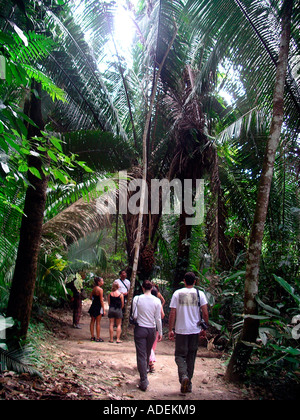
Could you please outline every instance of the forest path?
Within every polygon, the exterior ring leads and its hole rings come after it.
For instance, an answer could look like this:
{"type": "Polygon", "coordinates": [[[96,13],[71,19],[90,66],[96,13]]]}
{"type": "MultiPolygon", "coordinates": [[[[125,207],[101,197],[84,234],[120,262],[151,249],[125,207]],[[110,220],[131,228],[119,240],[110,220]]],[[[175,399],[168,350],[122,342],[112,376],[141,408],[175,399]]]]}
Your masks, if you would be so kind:
{"type": "Polygon", "coordinates": [[[87,299],[83,304],[83,311],[80,324],[81,329],[75,329],[71,327],[70,322],[73,315],[69,312],[60,313],[60,320],[65,321],[62,328],[63,338],[58,338],[58,343],[64,350],[63,354],[66,364],[70,363],[75,367],[81,380],[89,387],[94,399],[149,400],[234,400],[252,399],[243,390],[224,381],[225,366],[219,352],[209,351],[205,348],[199,347],[195,367],[193,382],[193,393],[180,394],[180,389],[174,355],[175,344],[164,337],[162,341],[157,344],[156,355],[155,372],[148,375],[150,385],[145,393],[138,388],[139,378],[136,361],[136,353],[133,338],[133,328],[129,327],[128,338],[118,345],[114,338],[114,343],[109,343],[109,323],[107,315],[101,319],[101,337],[105,342],[91,342],[89,329],[90,317],[88,312],[91,302],[87,299]]]}

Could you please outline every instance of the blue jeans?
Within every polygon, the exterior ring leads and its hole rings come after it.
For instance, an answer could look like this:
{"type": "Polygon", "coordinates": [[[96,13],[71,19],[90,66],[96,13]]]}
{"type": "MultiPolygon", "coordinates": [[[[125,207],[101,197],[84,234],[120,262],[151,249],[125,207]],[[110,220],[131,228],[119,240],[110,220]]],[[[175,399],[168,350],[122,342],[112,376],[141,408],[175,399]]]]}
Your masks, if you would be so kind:
{"type": "Polygon", "coordinates": [[[175,361],[177,365],[178,369],[179,382],[181,382],[184,377],[188,377],[191,382],[193,376],[196,356],[198,347],[199,334],[184,335],[180,334],[176,334],[175,339],[175,361]]]}

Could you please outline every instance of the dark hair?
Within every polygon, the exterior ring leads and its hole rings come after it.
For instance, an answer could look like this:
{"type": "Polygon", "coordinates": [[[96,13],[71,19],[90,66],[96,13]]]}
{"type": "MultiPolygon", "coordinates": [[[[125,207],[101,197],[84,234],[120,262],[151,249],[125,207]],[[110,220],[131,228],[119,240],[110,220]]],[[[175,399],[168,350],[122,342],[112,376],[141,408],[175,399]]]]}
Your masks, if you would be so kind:
{"type": "Polygon", "coordinates": [[[148,280],[144,280],[143,285],[142,283],[142,287],[146,290],[151,290],[153,286],[152,287],[152,283],[148,280]]]}
{"type": "Polygon", "coordinates": [[[196,278],[194,273],[190,272],[187,272],[184,277],[184,279],[187,285],[193,285],[194,283],[196,278]]]}
{"type": "Polygon", "coordinates": [[[120,276],[123,271],[126,273],[127,276],[127,271],[124,269],[123,269],[119,271],[119,274],[120,276]]]}
{"type": "Polygon", "coordinates": [[[99,285],[98,284],[101,280],[102,278],[98,276],[96,276],[95,275],[94,280],[95,285],[99,285]]]}

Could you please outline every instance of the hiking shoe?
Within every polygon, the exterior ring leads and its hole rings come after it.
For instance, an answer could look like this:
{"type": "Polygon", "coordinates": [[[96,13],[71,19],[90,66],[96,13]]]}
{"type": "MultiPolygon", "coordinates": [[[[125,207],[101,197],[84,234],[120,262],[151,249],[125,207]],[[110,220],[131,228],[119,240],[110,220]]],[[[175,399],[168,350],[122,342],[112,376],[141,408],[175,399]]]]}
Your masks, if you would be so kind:
{"type": "Polygon", "coordinates": [[[187,377],[183,377],[183,379],[181,381],[181,393],[185,393],[184,394],[188,392],[188,390],[190,382],[188,377],[186,376],[187,377]]]}
{"type": "Polygon", "coordinates": [[[148,379],[145,380],[140,382],[139,387],[139,389],[145,392],[146,391],[149,384],[149,383],[148,379]]]}

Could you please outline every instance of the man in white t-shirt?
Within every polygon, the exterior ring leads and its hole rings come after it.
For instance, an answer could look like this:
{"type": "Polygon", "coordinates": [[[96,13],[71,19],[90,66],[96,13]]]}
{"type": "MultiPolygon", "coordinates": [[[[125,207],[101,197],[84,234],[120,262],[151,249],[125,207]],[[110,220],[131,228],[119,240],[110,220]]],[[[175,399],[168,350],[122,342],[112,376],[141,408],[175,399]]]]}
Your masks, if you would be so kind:
{"type": "Polygon", "coordinates": [[[194,288],[195,281],[195,277],[194,273],[189,272],[184,275],[184,281],[185,287],[174,292],[170,305],[171,310],[169,317],[169,339],[173,341],[175,336],[175,361],[178,367],[178,375],[182,393],[191,392],[192,388],[191,380],[193,376],[195,362],[198,346],[199,335],[202,330],[201,323],[200,307],[202,312],[202,317],[206,324],[208,324],[208,313],[207,300],[204,293],[194,288]],[[175,324],[175,334],[173,329],[175,324]]]}
{"type": "Polygon", "coordinates": [[[142,295],[135,296],[133,300],[132,311],[133,316],[137,322],[134,331],[134,338],[136,349],[137,365],[140,376],[140,382],[139,387],[142,391],[146,391],[149,383],[147,375],[147,369],[149,365],[149,361],[152,347],[156,337],[156,328],[159,334],[158,341],[161,341],[162,337],[161,308],[161,301],[156,297],[151,294],[152,284],[149,280],[145,280],[142,285],[143,293],[142,295]]]}
{"type": "Polygon", "coordinates": [[[127,296],[130,288],[130,281],[126,278],[127,276],[127,274],[125,270],[121,270],[119,273],[119,278],[116,280],[115,280],[119,285],[119,292],[123,294],[124,296],[124,304],[127,300],[127,296]]]}

